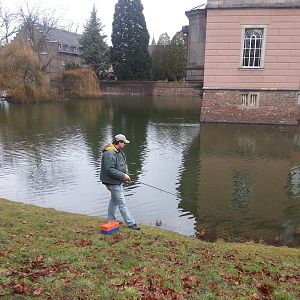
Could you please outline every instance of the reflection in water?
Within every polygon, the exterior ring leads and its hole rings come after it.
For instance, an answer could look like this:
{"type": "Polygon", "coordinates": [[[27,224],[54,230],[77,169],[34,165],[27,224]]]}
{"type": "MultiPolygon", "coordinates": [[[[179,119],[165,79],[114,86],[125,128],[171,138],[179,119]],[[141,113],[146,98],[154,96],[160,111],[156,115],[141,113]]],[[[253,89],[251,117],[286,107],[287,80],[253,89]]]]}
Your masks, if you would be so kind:
{"type": "Polygon", "coordinates": [[[233,172],[232,179],[232,205],[233,207],[242,208],[246,208],[249,206],[251,193],[251,187],[250,176],[247,172],[234,170],[233,172]]]}
{"type": "MultiPolygon", "coordinates": [[[[199,149],[195,149],[195,156],[197,152],[199,156],[198,163],[199,175],[193,185],[198,187],[197,199],[194,206],[198,229],[202,233],[201,237],[212,240],[219,238],[232,241],[237,240],[262,240],[273,243],[280,243],[292,245],[300,243],[299,229],[300,225],[300,204],[299,199],[290,197],[291,192],[294,196],[298,189],[299,178],[295,168],[293,168],[293,175],[289,176],[291,168],[300,158],[299,148],[295,150],[293,140],[299,129],[295,127],[257,126],[201,124],[199,149]]],[[[186,173],[193,172],[190,168],[186,173]]],[[[189,153],[190,157],[194,153],[189,153]]]]}
{"type": "Polygon", "coordinates": [[[156,220],[162,220],[163,227],[190,235],[198,231],[198,236],[207,240],[225,239],[230,241],[263,240],[271,243],[300,245],[300,127],[199,124],[199,112],[200,104],[198,98],[163,97],[104,97],[100,100],[21,105],[0,103],[0,197],[67,211],[93,215],[105,216],[109,197],[107,191],[99,181],[99,173],[102,147],[109,142],[114,133],[124,132],[132,142],[126,149],[130,172],[133,180],[125,189],[129,207],[139,223],[155,226],[156,220]],[[170,192],[170,195],[142,184],[147,183],[170,192]]]}
{"type": "Polygon", "coordinates": [[[289,178],[289,191],[291,196],[294,197],[300,197],[300,166],[295,166],[290,169],[289,178]]]}

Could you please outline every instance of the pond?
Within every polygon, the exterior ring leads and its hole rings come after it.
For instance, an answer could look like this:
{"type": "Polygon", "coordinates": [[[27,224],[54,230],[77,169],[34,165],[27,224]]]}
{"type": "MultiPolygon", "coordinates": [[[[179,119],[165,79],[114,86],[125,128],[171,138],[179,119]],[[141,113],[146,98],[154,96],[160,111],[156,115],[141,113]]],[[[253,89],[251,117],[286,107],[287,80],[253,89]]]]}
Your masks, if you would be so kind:
{"type": "Polygon", "coordinates": [[[125,149],[132,181],[125,189],[128,206],[138,223],[155,226],[157,220],[162,221],[162,228],[197,237],[206,240],[247,241],[251,240],[278,245],[300,246],[300,127],[289,126],[213,124],[199,123],[200,99],[195,97],[150,97],[128,96],[104,96],[99,100],[86,100],[20,105],[0,101],[0,198],[57,209],[63,211],[106,217],[109,193],[99,180],[101,155],[101,150],[116,133],[124,133],[131,142],[125,149]]]}

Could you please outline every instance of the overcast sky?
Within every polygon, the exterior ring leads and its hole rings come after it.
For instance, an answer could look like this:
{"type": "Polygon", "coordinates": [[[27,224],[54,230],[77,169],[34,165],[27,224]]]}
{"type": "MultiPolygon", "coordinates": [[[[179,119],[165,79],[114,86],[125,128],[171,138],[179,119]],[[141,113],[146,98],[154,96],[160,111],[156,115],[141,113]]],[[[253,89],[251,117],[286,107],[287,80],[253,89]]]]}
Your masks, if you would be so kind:
{"type": "MultiPolygon", "coordinates": [[[[207,2],[204,0],[142,0],[144,8],[143,12],[145,17],[148,31],[150,35],[150,43],[154,35],[156,42],[160,34],[167,32],[171,39],[175,33],[180,30],[183,25],[188,25],[188,20],[184,12],[207,2]]],[[[27,0],[28,6],[38,5],[43,8],[48,8],[55,9],[61,18],[60,22],[64,25],[73,23],[77,25],[78,29],[78,33],[81,33],[84,25],[89,17],[94,3],[96,7],[98,16],[101,20],[103,25],[105,25],[104,32],[107,36],[107,42],[111,44],[110,40],[114,10],[117,0],[46,0],[27,0]]],[[[16,10],[25,1],[21,0],[0,0],[0,3],[11,10],[16,10]]]]}

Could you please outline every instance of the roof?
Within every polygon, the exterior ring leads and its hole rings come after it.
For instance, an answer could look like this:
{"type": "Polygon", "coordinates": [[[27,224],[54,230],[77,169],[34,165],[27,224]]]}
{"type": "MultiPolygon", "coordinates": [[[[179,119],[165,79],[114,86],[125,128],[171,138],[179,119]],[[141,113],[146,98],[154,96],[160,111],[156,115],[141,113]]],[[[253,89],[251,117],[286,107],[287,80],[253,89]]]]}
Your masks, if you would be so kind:
{"type": "Polygon", "coordinates": [[[49,39],[49,41],[56,42],[57,42],[61,44],[65,44],[69,46],[79,47],[79,38],[82,36],[79,34],[67,31],[62,29],[53,28],[48,32],[47,36],[49,39]]]}
{"type": "Polygon", "coordinates": [[[202,4],[191,9],[185,12],[185,14],[186,16],[195,14],[196,13],[200,11],[200,10],[204,10],[206,8],[206,4],[204,4],[206,3],[202,4]]]}

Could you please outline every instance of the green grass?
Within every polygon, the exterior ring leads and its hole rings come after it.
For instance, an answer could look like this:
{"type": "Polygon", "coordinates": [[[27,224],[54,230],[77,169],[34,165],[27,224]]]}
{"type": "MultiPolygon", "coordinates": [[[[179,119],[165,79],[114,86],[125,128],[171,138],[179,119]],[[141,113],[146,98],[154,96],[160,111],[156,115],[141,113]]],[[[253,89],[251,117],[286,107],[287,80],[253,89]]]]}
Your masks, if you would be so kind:
{"type": "Polygon", "coordinates": [[[213,243],[207,243],[200,240],[157,228],[143,226],[140,232],[130,230],[122,225],[120,232],[109,236],[99,234],[99,226],[107,221],[99,218],[59,212],[52,209],[45,209],[0,199],[0,299],[7,299],[214,299],[260,299],[291,300],[300,298],[300,249],[267,246],[253,243],[227,243],[220,241],[213,243]]]}

